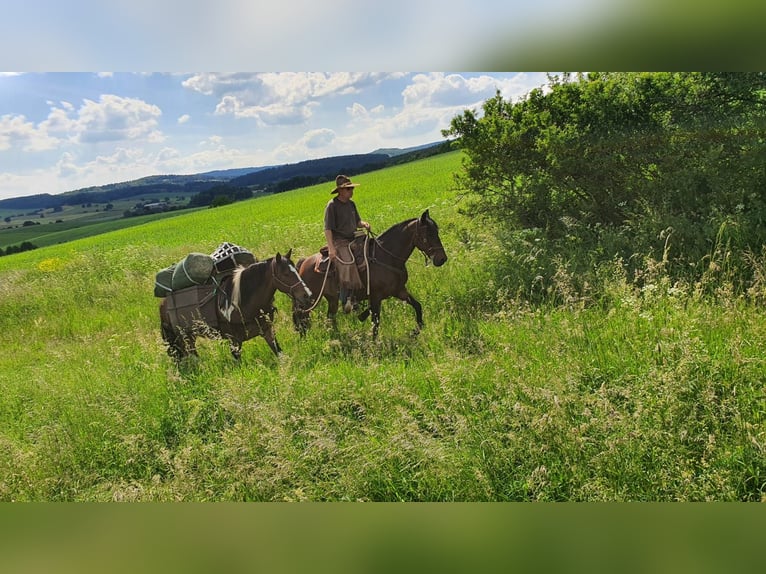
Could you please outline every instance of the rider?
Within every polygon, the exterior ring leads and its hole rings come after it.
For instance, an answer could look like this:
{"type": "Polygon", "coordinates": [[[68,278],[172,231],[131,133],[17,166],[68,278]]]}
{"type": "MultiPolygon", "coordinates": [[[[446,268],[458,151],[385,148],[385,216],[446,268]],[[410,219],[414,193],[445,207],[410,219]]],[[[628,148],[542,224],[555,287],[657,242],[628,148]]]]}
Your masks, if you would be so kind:
{"type": "Polygon", "coordinates": [[[371,225],[361,219],[355,204],[352,200],[354,189],[358,184],[352,183],[349,177],[345,175],[337,175],[335,182],[335,187],[330,194],[338,194],[327,203],[324,214],[324,227],[330,262],[335,262],[338,270],[341,300],[344,304],[344,312],[349,313],[354,305],[353,292],[364,287],[350,247],[351,242],[357,229],[363,228],[369,231],[371,225]]]}

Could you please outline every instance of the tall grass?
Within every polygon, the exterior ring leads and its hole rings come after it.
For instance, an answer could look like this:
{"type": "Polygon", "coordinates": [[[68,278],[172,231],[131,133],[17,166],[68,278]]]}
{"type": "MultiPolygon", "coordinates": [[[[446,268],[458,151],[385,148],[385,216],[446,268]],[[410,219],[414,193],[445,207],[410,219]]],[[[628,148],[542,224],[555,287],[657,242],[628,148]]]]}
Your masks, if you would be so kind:
{"type": "Polygon", "coordinates": [[[450,154],[359,176],[355,198],[363,216],[379,232],[428,208],[439,225],[449,260],[442,268],[425,267],[416,251],[408,265],[411,291],[423,302],[426,327],[416,339],[409,334],[416,322],[409,306],[394,300],[384,301],[379,341],[370,341],[370,325],[342,315],[337,333],[323,323],[324,304],[317,309],[313,327],[303,339],[292,330],[287,297],[277,294],[277,333],[285,355],[276,359],[261,338],[246,342],[239,366],[221,342],[202,341],[199,358],[176,367],[163,350],[153,289],[154,272],[193,251],[210,252],[222,241],[236,242],[263,258],[292,248],[295,257],[312,253],[322,244],[322,212],[330,186],[318,186],[186,215],[0,259],[0,500],[98,501],[501,500],[761,500],[766,479],[763,381],[766,377],[766,322],[756,299],[668,284],[660,271],[638,283],[618,265],[600,270],[602,297],[597,301],[565,296],[573,278],[563,265],[536,282],[535,248],[520,244],[518,252],[509,254],[486,225],[460,215],[458,195],[449,188],[461,155],[450,154]],[[524,292],[539,287],[555,294],[531,306],[524,292]]]}

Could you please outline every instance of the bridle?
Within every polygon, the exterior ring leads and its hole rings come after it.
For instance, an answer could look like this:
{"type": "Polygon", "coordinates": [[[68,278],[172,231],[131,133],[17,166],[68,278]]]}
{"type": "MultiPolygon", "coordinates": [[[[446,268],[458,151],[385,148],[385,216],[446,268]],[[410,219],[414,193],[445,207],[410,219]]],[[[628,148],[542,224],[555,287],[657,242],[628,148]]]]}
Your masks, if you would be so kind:
{"type": "Polygon", "coordinates": [[[420,219],[416,219],[416,226],[414,242],[415,247],[419,249],[423,253],[426,258],[426,265],[428,261],[433,259],[434,255],[440,252],[446,255],[446,252],[443,246],[434,246],[429,244],[427,237],[427,230],[426,226],[421,226],[420,219]],[[425,247],[425,248],[418,244],[419,240],[425,247]]]}
{"type": "MultiPolygon", "coordinates": [[[[423,253],[427,260],[431,259],[438,252],[446,253],[443,247],[437,247],[429,244],[427,238],[427,228],[421,225],[419,219],[415,219],[415,231],[413,239],[413,246],[423,253]]],[[[367,234],[373,237],[376,248],[380,248],[384,252],[394,258],[402,262],[406,262],[409,257],[402,257],[395,254],[387,249],[378,241],[376,236],[369,230],[367,234]]]]}
{"type": "Polygon", "coordinates": [[[306,294],[311,293],[305,283],[297,272],[296,273],[297,280],[294,284],[289,284],[279,278],[275,269],[276,265],[276,260],[273,260],[271,267],[272,277],[275,282],[284,287],[292,298],[295,298],[293,291],[296,287],[302,286],[306,294]]]}

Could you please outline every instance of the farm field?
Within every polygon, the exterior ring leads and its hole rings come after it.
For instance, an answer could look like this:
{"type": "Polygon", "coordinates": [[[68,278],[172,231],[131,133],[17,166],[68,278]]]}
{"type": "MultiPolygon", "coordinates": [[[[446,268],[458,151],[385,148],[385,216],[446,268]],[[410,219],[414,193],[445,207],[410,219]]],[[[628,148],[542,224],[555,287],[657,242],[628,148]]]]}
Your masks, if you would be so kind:
{"type": "Polygon", "coordinates": [[[0,258],[0,501],[761,501],[766,487],[766,396],[766,320],[762,307],[734,295],[705,298],[690,287],[666,284],[660,276],[641,291],[615,271],[608,304],[529,305],[500,261],[534,257],[533,251],[508,253],[489,224],[463,216],[452,176],[460,167],[462,153],[454,152],[355,177],[355,202],[376,233],[429,209],[450,259],[441,267],[425,266],[418,251],[410,258],[408,288],[423,304],[425,329],[413,339],[414,316],[408,305],[392,299],[383,302],[379,340],[370,341],[370,323],[340,314],[338,333],[323,322],[324,302],[314,311],[312,327],[303,339],[292,329],[289,298],[277,292],[276,332],[285,354],[275,358],[261,337],[244,343],[241,364],[234,363],[224,342],[201,340],[199,358],[176,366],[164,352],[153,288],[155,272],[194,251],[209,253],[225,240],[248,248],[261,259],[293,249],[293,259],[316,252],[323,243],[322,215],[332,185],[326,184],[173,217],[0,258]]]}
{"type": "Polygon", "coordinates": [[[182,194],[170,198],[156,194],[146,194],[123,200],[117,200],[111,203],[112,209],[106,210],[106,204],[96,204],[76,206],[65,206],[59,213],[47,208],[41,213],[25,213],[18,211],[0,210],[0,249],[28,241],[39,247],[51,245],[123,228],[154,220],[179,215],[178,211],[169,212],[125,218],[122,213],[132,208],[140,201],[168,201],[169,206],[181,206],[187,204],[189,197],[182,194]],[[37,225],[23,224],[26,222],[39,224],[37,225]]]}

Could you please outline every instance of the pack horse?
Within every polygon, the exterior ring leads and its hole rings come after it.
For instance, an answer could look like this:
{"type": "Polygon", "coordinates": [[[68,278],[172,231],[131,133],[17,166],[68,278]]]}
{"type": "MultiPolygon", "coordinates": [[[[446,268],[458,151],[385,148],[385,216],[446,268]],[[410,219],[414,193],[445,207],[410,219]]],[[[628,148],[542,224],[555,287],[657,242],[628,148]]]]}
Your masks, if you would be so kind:
{"type": "Polygon", "coordinates": [[[277,254],[272,258],[239,267],[217,279],[197,287],[184,289],[166,296],[160,305],[161,332],[170,356],[179,361],[190,354],[197,355],[195,344],[197,337],[222,338],[228,340],[233,357],[239,360],[243,342],[261,335],[276,355],[282,352],[273,328],[274,311],[274,295],[278,290],[292,297],[294,308],[310,304],[311,294],[290,258],[291,250],[285,255],[277,254]]]}

